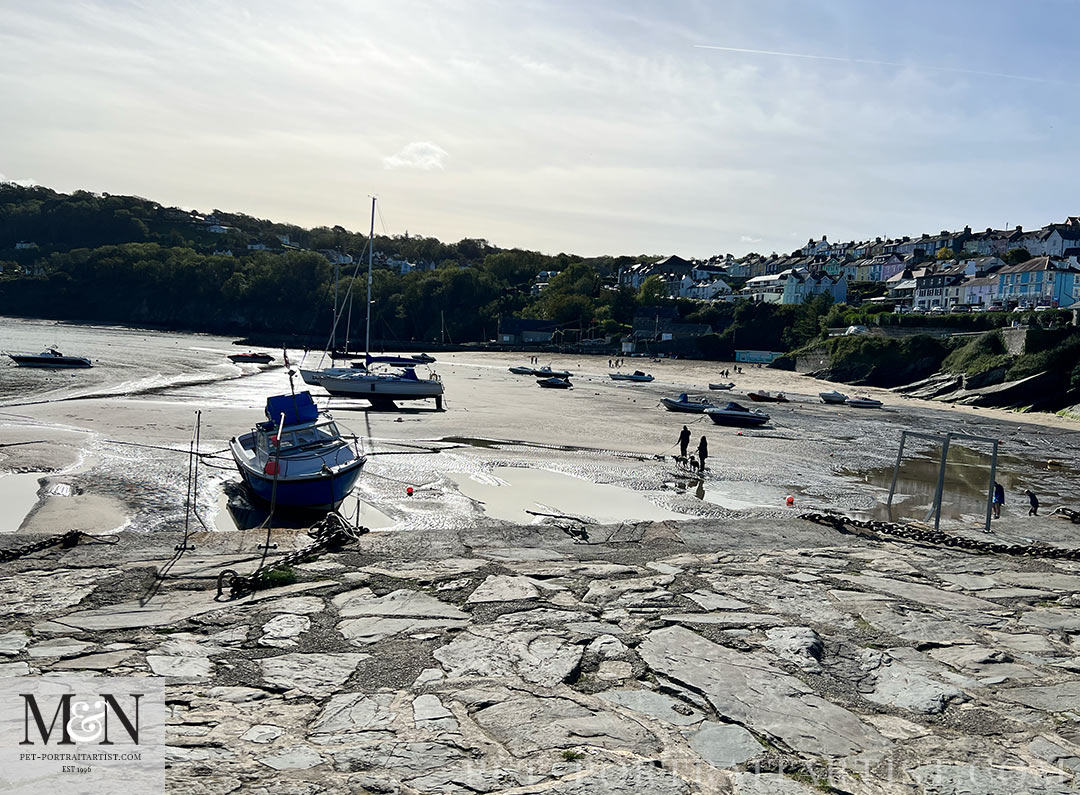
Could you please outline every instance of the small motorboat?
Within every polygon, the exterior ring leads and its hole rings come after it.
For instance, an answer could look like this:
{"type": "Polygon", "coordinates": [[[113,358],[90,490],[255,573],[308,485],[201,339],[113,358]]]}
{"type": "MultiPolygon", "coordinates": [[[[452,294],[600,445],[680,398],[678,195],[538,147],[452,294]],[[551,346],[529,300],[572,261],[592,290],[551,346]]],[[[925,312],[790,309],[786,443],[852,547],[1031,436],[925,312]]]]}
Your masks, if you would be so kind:
{"type": "Polygon", "coordinates": [[[771,393],[765,390],[759,390],[746,393],[752,401],[759,402],[789,402],[787,398],[783,392],[771,393]]]}
{"type": "Polygon", "coordinates": [[[563,389],[567,389],[572,388],[572,383],[566,378],[550,377],[537,380],[537,384],[542,388],[563,389]]]}
{"type": "Polygon", "coordinates": [[[843,404],[848,401],[848,396],[835,390],[828,392],[822,392],[818,394],[823,403],[828,404],[843,404]]]}
{"type": "Polygon", "coordinates": [[[554,370],[549,366],[544,366],[534,370],[533,375],[543,378],[548,378],[567,379],[571,377],[572,373],[568,371],[554,370]]]}
{"type": "Polygon", "coordinates": [[[668,398],[661,398],[660,402],[667,410],[675,412],[692,413],[703,413],[708,409],[713,408],[717,408],[716,405],[706,400],[691,400],[686,393],[682,393],[677,400],[668,398]]]}
{"type": "Polygon", "coordinates": [[[654,380],[653,376],[637,369],[633,374],[615,373],[610,373],[609,376],[612,380],[620,381],[643,382],[650,382],[654,380]]]}
{"type": "Polygon", "coordinates": [[[509,367],[509,372],[518,375],[534,375],[534,370],[532,367],[520,366],[509,367]]]}
{"type": "Polygon", "coordinates": [[[735,402],[730,402],[722,408],[714,408],[708,409],[704,412],[715,424],[739,427],[754,427],[766,424],[770,419],[770,415],[760,410],[747,408],[735,402]]]}
{"type": "Polygon", "coordinates": [[[883,405],[882,401],[874,399],[868,396],[863,395],[850,398],[846,401],[848,406],[859,408],[881,408],[883,405]]]}
{"type": "Polygon", "coordinates": [[[412,355],[411,357],[412,359],[422,364],[430,364],[436,361],[436,357],[430,355],[425,353],[412,355]]]}
{"type": "Polygon", "coordinates": [[[318,411],[310,392],[268,397],[265,409],[267,421],[258,423],[250,433],[232,438],[228,445],[240,474],[252,493],[259,499],[282,507],[319,510],[334,510],[352,490],[367,458],[343,437],[329,413],[318,411]]]}
{"type": "Polygon", "coordinates": [[[732,390],[735,386],[734,382],[730,382],[728,383],[709,383],[708,387],[711,390],[719,390],[723,391],[732,390]]]}
{"type": "Polygon", "coordinates": [[[56,368],[88,368],[93,366],[90,358],[75,356],[66,356],[54,348],[50,348],[37,355],[17,354],[7,354],[17,365],[27,367],[56,368]]]}
{"type": "Polygon", "coordinates": [[[244,363],[267,364],[273,361],[273,357],[267,353],[249,352],[234,354],[227,356],[233,363],[244,363]]]}

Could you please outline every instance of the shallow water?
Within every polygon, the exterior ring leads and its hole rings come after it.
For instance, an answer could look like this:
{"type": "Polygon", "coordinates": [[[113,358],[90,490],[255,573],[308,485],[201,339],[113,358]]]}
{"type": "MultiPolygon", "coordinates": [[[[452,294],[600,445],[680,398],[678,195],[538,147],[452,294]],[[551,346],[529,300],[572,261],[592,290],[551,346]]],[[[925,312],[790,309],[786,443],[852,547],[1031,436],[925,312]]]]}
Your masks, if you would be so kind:
{"type": "Polygon", "coordinates": [[[558,514],[590,519],[603,523],[637,520],[687,519],[691,517],[658,506],[642,494],[620,486],[594,483],[584,479],[545,469],[499,466],[490,475],[453,473],[448,475],[465,495],[481,503],[485,513],[495,518],[516,523],[528,523],[536,521],[538,517],[528,511],[545,514],[558,514]]]}
{"type": "Polygon", "coordinates": [[[30,473],[14,473],[0,474],[0,533],[12,533],[17,531],[25,518],[38,502],[39,481],[46,473],[32,472],[30,473]]]}

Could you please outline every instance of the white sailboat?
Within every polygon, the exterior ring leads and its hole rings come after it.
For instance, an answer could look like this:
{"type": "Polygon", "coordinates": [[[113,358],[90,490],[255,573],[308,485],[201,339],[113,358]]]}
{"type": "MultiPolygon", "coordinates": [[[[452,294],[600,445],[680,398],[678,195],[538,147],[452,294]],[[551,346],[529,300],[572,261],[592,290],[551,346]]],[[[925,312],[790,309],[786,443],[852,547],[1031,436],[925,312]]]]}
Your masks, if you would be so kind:
{"type": "Polygon", "coordinates": [[[434,399],[438,410],[442,410],[443,383],[433,372],[427,379],[417,376],[416,367],[421,361],[402,362],[401,357],[372,357],[370,351],[374,227],[376,199],[372,197],[371,225],[368,247],[367,304],[364,368],[334,367],[317,370],[299,370],[306,384],[319,386],[332,395],[367,399],[375,407],[393,408],[396,401],[434,399]],[[382,365],[393,369],[383,371],[373,370],[372,365],[382,365]]]}

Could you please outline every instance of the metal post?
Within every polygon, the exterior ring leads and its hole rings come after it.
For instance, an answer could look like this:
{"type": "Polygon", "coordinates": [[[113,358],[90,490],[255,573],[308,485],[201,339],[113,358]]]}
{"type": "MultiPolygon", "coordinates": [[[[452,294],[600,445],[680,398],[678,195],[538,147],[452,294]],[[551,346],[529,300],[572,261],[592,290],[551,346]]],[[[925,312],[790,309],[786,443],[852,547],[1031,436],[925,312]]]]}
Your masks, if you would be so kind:
{"type": "MultiPolygon", "coordinates": [[[[932,510],[935,520],[934,524],[935,530],[939,529],[941,508],[944,486],[947,457],[952,434],[948,433],[943,442],[939,473],[934,503],[932,510]]],[[[926,520],[929,521],[929,514],[926,520]]]]}
{"type": "Polygon", "coordinates": [[[984,531],[990,534],[991,530],[992,505],[995,488],[996,469],[998,449],[999,442],[996,439],[993,443],[992,455],[990,469],[988,496],[984,531]]]}

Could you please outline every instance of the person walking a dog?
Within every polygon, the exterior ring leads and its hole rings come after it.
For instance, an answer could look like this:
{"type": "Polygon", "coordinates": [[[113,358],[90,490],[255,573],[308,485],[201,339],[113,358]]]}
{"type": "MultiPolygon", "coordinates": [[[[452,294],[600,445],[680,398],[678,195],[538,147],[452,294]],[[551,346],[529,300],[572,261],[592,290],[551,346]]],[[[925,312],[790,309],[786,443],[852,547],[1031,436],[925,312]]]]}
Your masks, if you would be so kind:
{"type": "Polygon", "coordinates": [[[680,433],[678,441],[680,446],[680,457],[686,460],[688,448],[691,438],[691,433],[686,425],[684,425],[680,433]]]}

